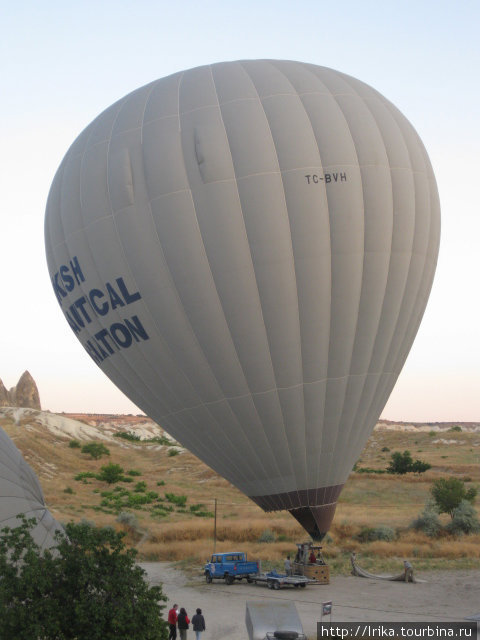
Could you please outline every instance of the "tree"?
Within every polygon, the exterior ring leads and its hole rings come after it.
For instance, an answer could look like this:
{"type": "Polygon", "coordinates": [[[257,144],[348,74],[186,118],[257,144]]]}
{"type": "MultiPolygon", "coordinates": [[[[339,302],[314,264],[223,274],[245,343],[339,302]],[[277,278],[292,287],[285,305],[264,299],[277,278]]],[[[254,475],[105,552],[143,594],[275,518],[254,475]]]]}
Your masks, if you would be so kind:
{"type": "Polygon", "coordinates": [[[102,466],[99,474],[96,476],[98,480],[104,481],[110,484],[118,482],[122,480],[124,476],[124,469],[118,464],[110,463],[110,464],[102,466]]]}
{"type": "Polygon", "coordinates": [[[435,481],[430,491],[437,508],[440,513],[448,513],[453,519],[455,509],[459,508],[461,501],[466,500],[472,504],[477,494],[477,488],[471,487],[467,490],[465,486],[465,482],[459,478],[453,476],[446,478],[441,478],[435,481]]]}
{"type": "Polygon", "coordinates": [[[395,452],[391,454],[391,460],[387,469],[388,472],[396,474],[404,474],[410,471],[411,465],[413,464],[413,460],[409,451],[405,450],[403,454],[399,452],[395,452]]]}
{"type": "Polygon", "coordinates": [[[35,519],[28,520],[23,517],[20,527],[1,529],[0,546],[0,637],[21,640],[132,640],[166,640],[168,635],[166,623],[162,615],[164,597],[160,586],[150,587],[144,577],[146,572],[135,564],[136,550],[126,548],[122,540],[124,534],[109,528],[97,528],[87,523],[67,524],[64,532],[56,534],[57,546],[52,550],[41,550],[32,539],[31,531],[36,523],[35,519]]]}
{"type": "Polygon", "coordinates": [[[431,468],[431,465],[418,459],[414,461],[409,451],[405,450],[403,453],[397,452],[391,453],[391,460],[387,468],[387,472],[397,474],[404,474],[411,472],[421,473],[431,468]]]}
{"type": "Polygon", "coordinates": [[[89,454],[92,458],[97,459],[101,458],[104,455],[110,455],[110,451],[104,444],[92,442],[87,444],[82,447],[81,452],[87,454],[89,454]]]}
{"type": "Polygon", "coordinates": [[[451,520],[446,527],[447,531],[456,535],[478,533],[480,530],[480,523],[473,505],[467,500],[462,500],[459,506],[454,509],[451,520]]]}

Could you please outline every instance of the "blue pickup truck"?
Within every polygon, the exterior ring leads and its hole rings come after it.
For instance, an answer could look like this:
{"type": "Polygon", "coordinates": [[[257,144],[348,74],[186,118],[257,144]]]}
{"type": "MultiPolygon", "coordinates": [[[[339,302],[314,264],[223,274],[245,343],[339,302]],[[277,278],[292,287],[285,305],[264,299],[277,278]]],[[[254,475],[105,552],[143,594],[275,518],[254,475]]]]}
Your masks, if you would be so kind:
{"type": "Polygon", "coordinates": [[[256,561],[247,561],[247,557],[245,553],[241,552],[229,552],[227,553],[216,553],[212,555],[210,561],[204,566],[204,572],[207,583],[212,583],[213,579],[223,579],[227,585],[231,585],[236,580],[242,580],[244,577],[249,583],[253,582],[253,576],[259,573],[259,563],[256,561]]]}

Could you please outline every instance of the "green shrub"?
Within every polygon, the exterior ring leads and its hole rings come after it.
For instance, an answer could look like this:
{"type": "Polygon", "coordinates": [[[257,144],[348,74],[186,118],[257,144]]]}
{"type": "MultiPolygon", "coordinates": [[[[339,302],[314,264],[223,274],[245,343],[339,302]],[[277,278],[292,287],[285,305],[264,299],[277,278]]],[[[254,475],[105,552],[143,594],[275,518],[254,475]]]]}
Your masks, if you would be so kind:
{"type": "Polygon", "coordinates": [[[275,542],[275,534],[269,529],[265,529],[261,534],[258,540],[258,542],[263,543],[271,543],[275,542]]]}
{"type": "Polygon", "coordinates": [[[79,481],[83,481],[85,484],[87,478],[96,478],[97,473],[96,475],[94,472],[81,472],[74,477],[74,480],[79,481]]]}
{"type": "Polygon", "coordinates": [[[80,442],[76,440],[71,440],[70,442],[69,440],[69,445],[67,445],[71,448],[80,448],[81,446],[80,442]]]}
{"type": "Polygon", "coordinates": [[[74,494],[75,492],[72,488],[68,486],[68,487],[65,488],[63,492],[67,494],[74,494]]]}
{"type": "Polygon", "coordinates": [[[123,479],[124,470],[119,464],[110,463],[110,464],[102,466],[100,472],[97,476],[97,479],[108,483],[109,484],[113,484],[123,479]]]}
{"type": "Polygon", "coordinates": [[[357,539],[361,542],[370,542],[379,540],[390,541],[395,540],[395,533],[394,529],[385,525],[381,525],[372,528],[368,527],[363,527],[357,536],[357,539]]]}
{"type": "Polygon", "coordinates": [[[118,431],[120,432],[113,433],[114,437],[121,438],[129,441],[136,442],[140,441],[141,440],[140,436],[132,432],[118,431]]]}
{"type": "Polygon", "coordinates": [[[81,452],[90,455],[94,459],[98,459],[105,455],[110,455],[110,451],[108,449],[104,444],[92,442],[87,444],[82,447],[81,452]]]}
{"type": "Polygon", "coordinates": [[[165,486],[165,481],[163,480],[159,481],[156,482],[157,486],[165,486]]]}
{"type": "Polygon", "coordinates": [[[418,515],[416,519],[412,521],[411,526],[415,530],[423,532],[430,537],[436,537],[440,531],[441,527],[438,517],[438,512],[432,503],[428,502],[425,506],[422,512],[418,515]]]}
{"type": "Polygon", "coordinates": [[[187,496],[183,495],[178,495],[171,493],[165,493],[165,497],[167,501],[178,506],[182,507],[186,505],[187,500],[187,496]]]}
{"type": "Polygon", "coordinates": [[[453,426],[447,431],[452,432],[462,432],[462,428],[458,425],[454,425],[456,426],[453,426]]]}
{"type": "Polygon", "coordinates": [[[459,506],[454,509],[453,512],[451,521],[447,524],[446,529],[449,533],[456,535],[478,533],[480,530],[480,521],[479,521],[475,510],[472,504],[467,500],[462,500],[459,506]]]}
{"type": "Polygon", "coordinates": [[[168,452],[168,456],[171,457],[178,455],[181,452],[178,449],[170,448],[168,452]]]}
{"type": "Polygon", "coordinates": [[[147,485],[145,481],[139,481],[141,482],[137,482],[134,488],[134,491],[138,493],[141,492],[145,492],[147,485]]]}
{"type": "Polygon", "coordinates": [[[390,450],[391,449],[387,446],[383,446],[385,447],[382,447],[381,451],[384,452],[389,452],[390,450]]]}
{"type": "Polygon", "coordinates": [[[134,513],[127,512],[123,511],[118,514],[116,521],[120,523],[133,530],[137,530],[138,526],[138,520],[134,513]]]}
{"type": "Polygon", "coordinates": [[[403,453],[399,452],[395,452],[391,454],[391,460],[387,468],[387,472],[394,474],[405,474],[409,472],[422,473],[431,468],[430,464],[417,459],[418,460],[413,460],[409,451],[405,450],[403,453]]]}
{"type": "Polygon", "coordinates": [[[132,469],[127,472],[127,475],[132,476],[140,476],[143,474],[140,471],[132,469]]]}

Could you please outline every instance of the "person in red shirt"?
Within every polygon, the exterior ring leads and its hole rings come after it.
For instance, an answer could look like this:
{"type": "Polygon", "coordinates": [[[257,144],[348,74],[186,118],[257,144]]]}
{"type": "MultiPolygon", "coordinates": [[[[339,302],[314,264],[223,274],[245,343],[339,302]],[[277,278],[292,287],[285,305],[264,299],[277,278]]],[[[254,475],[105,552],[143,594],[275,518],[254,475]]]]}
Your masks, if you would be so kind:
{"type": "Polygon", "coordinates": [[[177,613],[178,605],[175,603],[168,613],[168,622],[170,630],[169,635],[169,640],[176,640],[177,635],[176,630],[178,615],[177,613]]]}

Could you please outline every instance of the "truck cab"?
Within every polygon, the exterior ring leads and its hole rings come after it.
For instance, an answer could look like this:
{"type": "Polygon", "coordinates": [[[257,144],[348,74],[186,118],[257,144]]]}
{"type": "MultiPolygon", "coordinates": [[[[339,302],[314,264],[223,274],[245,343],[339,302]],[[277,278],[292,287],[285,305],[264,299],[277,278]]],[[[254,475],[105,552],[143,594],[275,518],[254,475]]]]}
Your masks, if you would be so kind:
{"type": "Polygon", "coordinates": [[[205,566],[204,571],[207,583],[211,583],[215,579],[224,579],[226,584],[232,584],[236,580],[242,580],[244,577],[249,583],[253,580],[251,576],[259,573],[259,563],[255,561],[247,561],[247,555],[243,552],[223,552],[213,554],[205,566]]]}

